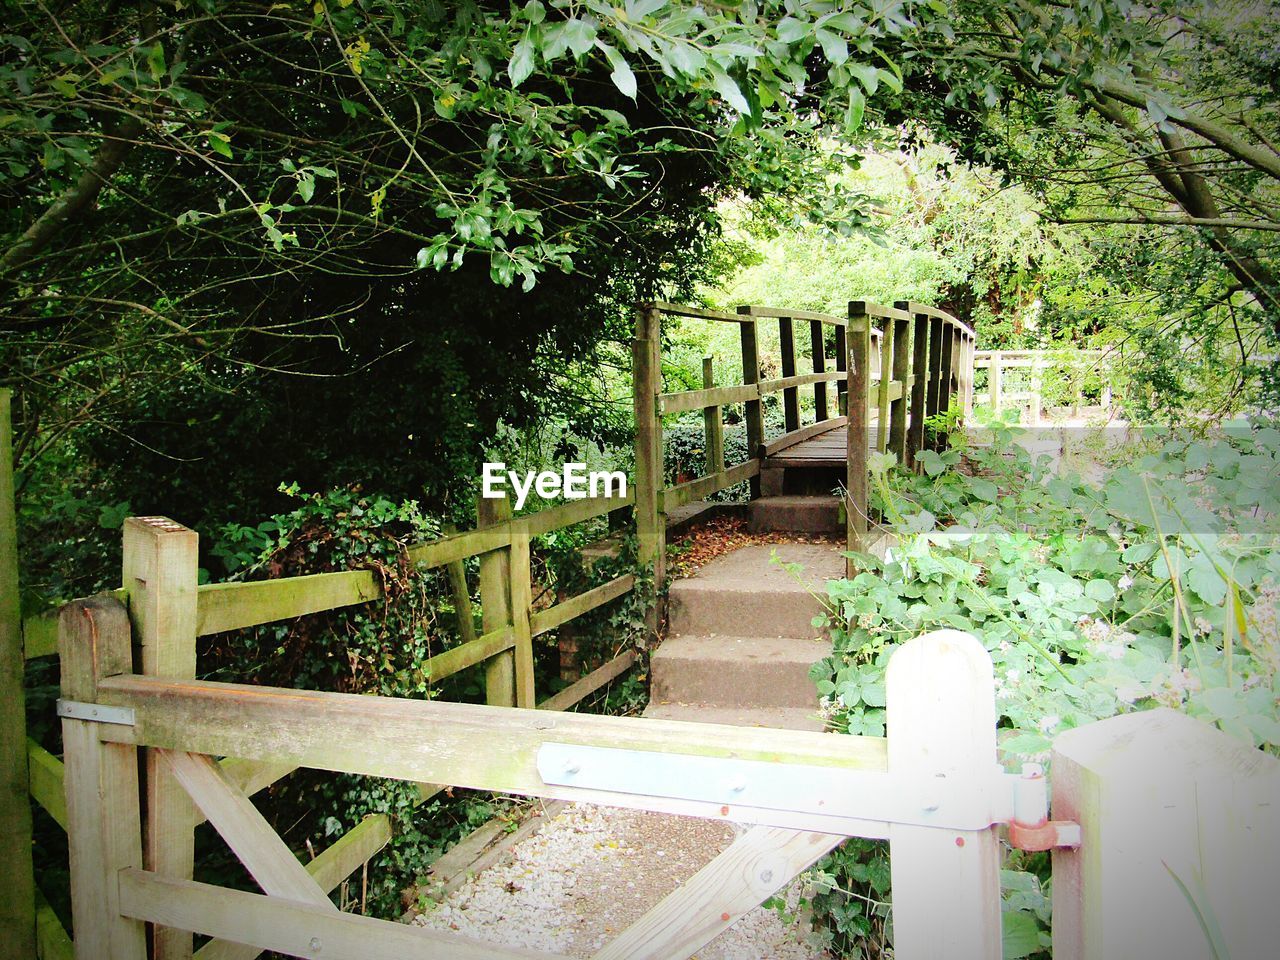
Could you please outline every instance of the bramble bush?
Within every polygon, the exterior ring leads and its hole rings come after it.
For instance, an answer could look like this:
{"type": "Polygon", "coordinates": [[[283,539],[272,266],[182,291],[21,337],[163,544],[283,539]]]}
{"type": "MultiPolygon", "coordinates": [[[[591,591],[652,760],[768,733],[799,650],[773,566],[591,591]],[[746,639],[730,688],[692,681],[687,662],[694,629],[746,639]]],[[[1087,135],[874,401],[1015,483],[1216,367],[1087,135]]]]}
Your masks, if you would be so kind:
{"type": "MultiPolygon", "coordinates": [[[[990,652],[995,668],[1001,749],[1008,761],[1046,761],[1056,733],[1117,714],[1163,706],[1184,711],[1259,749],[1280,754],[1280,430],[1260,425],[1208,438],[1170,437],[1148,454],[1109,472],[1099,484],[1054,472],[1047,457],[1035,459],[1017,444],[1017,429],[998,419],[986,425],[991,443],[956,447],[920,453],[921,474],[905,471],[888,454],[871,457],[873,500],[899,541],[884,558],[857,554],[861,573],[827,585],[834,653],[812,668],[826,718],[837,731],[866,735],[885,734],[884,670],[897,644],[931,630],[950,627],[973,633],[990,652]]],[[[881,845],[859,840],[832,855],[816,871],[815,908],[842,949],[877,947],[890,920],[888,873],[881,845]]],[[[1014,852],[1004,872],[1006,957],[1048,955],[1047,858],[1014,852]]]]}

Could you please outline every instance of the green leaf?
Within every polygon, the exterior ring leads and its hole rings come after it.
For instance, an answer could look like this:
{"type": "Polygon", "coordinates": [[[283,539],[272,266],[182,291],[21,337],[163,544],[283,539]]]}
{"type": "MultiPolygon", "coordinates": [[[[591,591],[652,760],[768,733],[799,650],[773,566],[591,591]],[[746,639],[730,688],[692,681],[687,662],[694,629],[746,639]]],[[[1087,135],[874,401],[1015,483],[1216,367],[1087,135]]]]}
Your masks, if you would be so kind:
{"type": "Polygon", "coordinates": [[[217,131],[209,131],[206,135],[207,141],[213,151],[229,159],[233,159],[233,152],[227,135],[217,131]]]}
{"type": "Polygon", "coordinates": [[[749,104],[734,80],[718,66],[711,66],[711,77],[715,89],[728,104],[743,115],[751,113],[749,104]]]}
{"type": "Polygon", "coordinates": [[[513,88],[518,87],[528,78],[533,71],[535,64],[535,47],[527,33],[515,46],[512,57],[508,65],[508,74],[513,88]]]}
{"type": "Polygon", "coordinates": [[[635,77],[630,67],[623,56],[612,46],[602,42],[596,43],[604,53],[612,67],[611,80],[622,94],[634,100],[636,96],[637,86],[635,77]]]}
{"type": "Polygon", "coordinates": [[[314,194],[315,186],[315,178],[309,175],[305,175],[298,180],[298,192],[304,202],[309,202],[314,194]]]}
{"type": "Polygon", "coordinates": [[[850,86],[849,93],[849,103],[845,116],[845,127],[848,132],[852,133],[857,131],[861,128],[864,116],[866,103],[865,96],[857,86],[850,86]]]}
{"type": "Polygon", "coordinates": [[[1004,911],[1002,915],[1002,948],[1004,960],[1019,960],[1040,950],[1039,925],[1033,914],[1017,911],[1004,911]]]}
{"type": "Polygon", "coordinates": [[[827,30],[820,28],[816,31],[816,36],[822,47],[825,57],[833,64],[838,65],[844,63],[848,58],[849,54],[847,42],[844,38],[827,30]]]}
{"type": "Polygon", "coordinates": [[[1115,598],[1116,592],[1113,586],[1109,581],[1102,579],[1095,579],[1087,582],[1084,588],[1084,594],[1091,599],[1103,603],[1109,602],[1115,598]]]}

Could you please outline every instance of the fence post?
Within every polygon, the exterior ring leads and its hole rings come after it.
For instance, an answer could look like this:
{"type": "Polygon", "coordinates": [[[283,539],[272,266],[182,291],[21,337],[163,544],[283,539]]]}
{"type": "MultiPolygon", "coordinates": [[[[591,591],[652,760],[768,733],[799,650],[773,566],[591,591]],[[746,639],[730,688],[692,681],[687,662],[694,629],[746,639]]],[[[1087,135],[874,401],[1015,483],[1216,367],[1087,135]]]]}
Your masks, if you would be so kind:
{"type": "MultiPolygon", "coordinates": [[[[781,372],[783,378],[796,376],[796,360],[794,340],[794,318],[782,317],[778,319],[779,327],[781,372]]],[[[784,430],[789,433],[799,428],[798,387],[789,387],[783,389],[784,430]]]]}
{"type": "MultiPolygon", "coordinates": [[[[145,925],[120,915],[116,877],[119,870],[143,866],[137,751],[131,745],[101,742],[96,721],[62,719],[72,907],[77,960],[147,960],[145,925]]],[[[64,700],[95,703],[99,679],[132,672],[129,617],[124,607],[114,599],[101,597],[75,601],[63,607],[59,617],[59,649],[61,660],[61,692],[64,700]]]]}
{"type": "Polygon", "coordinates": [[[662,507],[662,491],[664,487],[662,424],[657,405],[661,387],[661,318],[659,310],[653,304],[644,304],[637,309],[635,337],[633,341],[633,385],[636,434],[634,453],[635,467],[635,517],[638,545],[638,561],[643,566],[652,565],[653,581],[648,619],[650,636],[656,636],[659,618],[657,605],[665,574],[665,520],[662,507]]]}
{"type": "MultiPolygon", "coordinates": [[[[511,573],[511,552],[509,547],[483,553],[479,559],[479,585],[482,613],[482,628],[486,634],[512,624],[510,589],[511,573]]],[[[486,703],[491,706],[515,706],[515,655],[513,650],[506,650],[488,659],[485,668],[486,703]]],[[[497,498],[478,498],[476,504],[478,529],[511,521],[510,500],[504,496],[497,498]]]]}
{"type": "Polygon", "coordinates": [[[35,893],[32,857],[32,833],[27,762],[24,681],[24,657],[19,584],[10,390],[0,388],[0,863],[5,864],[7,895],[0,899],[0,959],[13,960],[35,956],[35,893]]]}
{"type": "MultiPolygon", "coordinates": [[[[948,778],[979,786],[997,770],[993,667],[988,653],[972,635],[954,630],[939,630],[911,640],[894,652],[885,674],[889,773],[948,778]]],[[[1000,960],[1002,953],[999,847],[995,826],[974,832],[895,824],[890,827],[890,858],[893,901],[894,955],[900,960],[1000,960]]]]}
{"type": "MultiPolygon", "coordinates": [[[[869,439],[868,408],[870,397],[871,321],[864,301],[854,301],[849,304],[847,375],[847,426],[846,523],[847,545],[850,550],[864,550],[868,527],[868,485],[867,458],[869,439]]],[[[846,573],[852,577],[855,572],[854,561],[846,558],[846,573]]]]}
{"type": "MultiPolygon", "coordinates": [[[[742,317],[739,325],[741,342],[744,385],[759,384],[760,375],[758,332],[755,319],[749,315],[750,306],[740,306],[737,311],[742,317]]],[[[747,400],[744,405],[744,416],[748,457],[752,459],[763,459],[764,433],[762,400],[758,397],[753,400],[747,400]]],[[[750,498],[755,499],[761,496],[761,478],[757,476],[750,479],[750,498]]]]}
{"type": "MultiPolygon", "coordinates": [[[[703,408],[704,428],[704,444],[707,474],[721,473],[725,468],[723,417],[721,406],[717,405],[703,408]]],[[[712,389],[716,386],[712,357],[704,357],[702,363],[704,389],[712,389]]]]}
{"type": "Polygon", "coordinates": [[[532,710],[536,705],[531,626],[530,621],[532,597],[531,591],[530,538],[527,522],[515,520],[511,527],[510,566],[510,595],[511,621],[514,633],[515,706],[532,710]]]}
{"type": "Polygon", "coordinates": [[[1083,838],[1079,850],[1053,850],[1053,927],[1055,960],[1101,960],[1118,957],[1159,957],[1163,960],[1200,960],[1215,956],[1236,959],[1273,957],[1280,938],[1280,913],[1275,906],[1280,886],[1280,761],[1198,720],[1165,708],[1115,717],[1071,730],[1057,737],[1052,748],[1053,818],[1079,821],[1083,838]],[[1214,929],[1221,942],[1210,944],[1207,930],[1214,929]]]}
{"type": "MultiPolygon", "coordinates": [[[[130,517],[125,520],[123,535],[123,585],[129,596],[129,612],[139,650],[140,673],[170,679],[193,679],[196,674],[196,648],[198,564],[198,534],[166,517],[130,517]]],[[[144,860],[147,869],[177,880],[191,880],[194,863],[194,808],[186,792],[152,750],[146,756],[144,789],[146,818],[144,830],[144,860]]],[[[192,956],[192,932],[157,925],[152,935],[155,960],[179,960],[192,956]]]]}
{"type": "MultiPolygon", "coordinates": [[[[891,380],[900,385],[901,395],[890,404],[888,445],[904,466],[911,466],[906,462],[907,444],[907,418],[911,392],[912,332],[910,317],[892,321],[893,330],[892,373],[891,380]]],[[[886,320],[886,328],[890,325],[886,320]]]]}

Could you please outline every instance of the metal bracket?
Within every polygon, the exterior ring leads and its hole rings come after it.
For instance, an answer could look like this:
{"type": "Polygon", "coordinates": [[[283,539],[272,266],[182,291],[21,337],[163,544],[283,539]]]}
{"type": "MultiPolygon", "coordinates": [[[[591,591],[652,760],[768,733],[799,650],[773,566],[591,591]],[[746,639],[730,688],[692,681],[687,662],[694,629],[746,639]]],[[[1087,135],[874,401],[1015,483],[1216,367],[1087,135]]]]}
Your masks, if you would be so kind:
{"type": "Polygon", "coordinates": [[[57,715],[63,718],[130,726],[135,725],[135,713],[134,708],[106,706],[106,705],[59,699],[56,705],[57,715]]]}
{"type": "Polygon", "coordinates": [[[752,808],[971,831],[1013,819],[1013,782],[1020,778],[1004,773],[994,762],[987,777],[881,773],[826,767],[544,742],[537,754],[537,768],[545,784],[598,791],[712,803],[727,808],[752,808]]]}

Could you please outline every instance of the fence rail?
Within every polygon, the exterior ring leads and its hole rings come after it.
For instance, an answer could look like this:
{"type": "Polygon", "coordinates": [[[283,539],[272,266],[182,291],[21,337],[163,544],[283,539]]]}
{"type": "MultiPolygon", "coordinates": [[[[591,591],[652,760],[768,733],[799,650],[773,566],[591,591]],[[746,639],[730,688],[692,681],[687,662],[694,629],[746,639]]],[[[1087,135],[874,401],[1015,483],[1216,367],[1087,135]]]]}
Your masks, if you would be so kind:
{"type": "Polygon", "coordinates": [[[1118,385],[1116,366],[1117,353],[1111,350],[1014,350],[976,351],[973,362],[974,371],[986,371],[986,386],[973,394],[972,403],[990,408],[995,414],[1017,408],[1019,422],[1031,426],[1039,426],[1055,420],[1113,420],[1118,411],[1114,400],[1118,385]],[[1047,411],[1053,398],[1057,400],[1058,416],[1048,417],[1047,411]],[[1013,371],[1018,374],[1020,382],[1010,385],[1008,374],[1013,371]]]}

